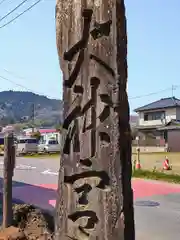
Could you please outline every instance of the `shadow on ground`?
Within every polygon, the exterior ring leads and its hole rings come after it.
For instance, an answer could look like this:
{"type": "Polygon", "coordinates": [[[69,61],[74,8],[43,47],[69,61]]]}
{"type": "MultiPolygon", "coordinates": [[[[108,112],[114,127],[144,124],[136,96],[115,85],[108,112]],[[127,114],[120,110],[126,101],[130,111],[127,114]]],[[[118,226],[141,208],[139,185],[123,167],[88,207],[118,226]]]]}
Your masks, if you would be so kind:
{"type": "MultiPolygon", "coordinates": [[[[55,200],[56,200],[57,194],[56,190],[56,186],[54,185],[53,189],[47,185],[43,186],[37,186],[21,182],[15,181],[13,181],[13,187],[12,191],[13,195],[13,202],[16,203],[21,203],[32,204],[40,208],[45,210],[52,211],[54,210],[54,208],[50,203],[50,201],[55,200]]],[[[1,192],[0,200],[0,204],[2,204],[3,181],[3,178],[0,178],[0,194],[1,192]]]]}

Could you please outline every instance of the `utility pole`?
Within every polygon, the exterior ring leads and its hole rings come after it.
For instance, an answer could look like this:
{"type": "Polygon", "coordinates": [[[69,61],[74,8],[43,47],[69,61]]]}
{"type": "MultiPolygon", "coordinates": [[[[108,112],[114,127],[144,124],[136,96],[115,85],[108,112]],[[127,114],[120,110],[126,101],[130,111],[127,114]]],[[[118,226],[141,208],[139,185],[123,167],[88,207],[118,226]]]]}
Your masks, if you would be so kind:
{"type": "Polygon", "coordinates": [[[32,103],[32,112],[31,116],[32,124],[32,133],[34,133],[35,121],[35,105],[36,104],[32,103]]]}
{"type": "Polygon", "coordinates": [[[16,157],[15,151],[16,151],[14,143],[14,138],[13,133],[9,133],[5,136],[4,143],[4,176],[3,181],[4,179],[3,190],[3,228],[9,227],[12,223],[12,179],[14,171],[15,165],[15,155],[16,157]]]}
{"type": "Polygon", "coordinates": [[[174,91],[175,91],[177,87],[174,85],[172,85],[172,90],[171,88],[172,93],[172,97],[174,97],[174,91]]]}

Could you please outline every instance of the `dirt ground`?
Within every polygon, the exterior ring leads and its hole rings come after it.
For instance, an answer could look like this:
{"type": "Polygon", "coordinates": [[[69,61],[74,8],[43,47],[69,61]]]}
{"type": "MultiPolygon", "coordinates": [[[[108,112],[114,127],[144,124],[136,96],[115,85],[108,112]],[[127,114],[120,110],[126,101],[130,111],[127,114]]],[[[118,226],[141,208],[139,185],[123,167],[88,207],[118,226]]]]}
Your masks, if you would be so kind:
{"type": "MultiPolygon", "coordinates": [[[[158,152],[160,153],[140,153],[140,161],[142,169],[152,170],[155,168],[160,171],[163,171],[163,163],[167,155],[170,165],[172,166],[172,170],[171,170],[166,173],[170,173],[179,174],[180,176],[180,153],[162,152],[158,152]]],[[[137,154],[132,154],[132,160],[133,162],[136,158],[137,160],[137,154]]]]}
{"type": "Polygon", "coordinates": [[[24,233],[27,240],[45,239],[43,238],[46,234],[46,239],[51,239],[53,238],[54,228],[54,220],[53,216],[46,212],[44,212],[39,209],[38,209],[31,205],[25,204],[15,204],[13,207],[13,223],[12,225],[21,229],[24,233]]]}

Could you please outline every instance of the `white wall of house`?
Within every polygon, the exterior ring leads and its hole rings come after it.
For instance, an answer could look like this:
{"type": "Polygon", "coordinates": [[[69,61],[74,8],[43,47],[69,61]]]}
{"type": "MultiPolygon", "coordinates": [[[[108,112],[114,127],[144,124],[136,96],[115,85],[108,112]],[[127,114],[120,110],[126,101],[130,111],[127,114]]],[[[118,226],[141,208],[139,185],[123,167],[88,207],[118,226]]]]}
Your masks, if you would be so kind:
{"type": "MultiPolygon", "coordinates": [[[[145,121],[144,118],[144,114],[150,112],[157,112],[162,110],[160,108],[159,110],[151,111],[142,112],[138,113],[139,117],[139,125],[142,126],[151,126],[162,125],[164,124],[161,119],[157,120],[151,120],[145,121]]],[[[172,120],[180,120],[180,109],[174,108],[168,108],[164,110],[165,112],[166,122],[168,122],[172,120]]]]}
{"type": "Polygon", "coordinates": [[[176,111],[176,120],[180,120],[180,108],[177,108],[176,111]]]}
{"type": "Polygon", "coordinates": [[[55,132],[51,133],[41,133],[41,139],[44,140],[48,140],[53,138],[56,139],[60,144],[61,140],[61,134],[58,132],[53,133],[55,132]]]}
{"type": "MultiPolygon", "coordinates": [[[[31,135],[31,134],[33,130],[32,128],[26,128],[28,129],[24,129],[23,132],[24,134],[28,136],[31,135]]],[[[36,127],[35,129],[34,127],[34,131],[37,131],[36,127]]]]}

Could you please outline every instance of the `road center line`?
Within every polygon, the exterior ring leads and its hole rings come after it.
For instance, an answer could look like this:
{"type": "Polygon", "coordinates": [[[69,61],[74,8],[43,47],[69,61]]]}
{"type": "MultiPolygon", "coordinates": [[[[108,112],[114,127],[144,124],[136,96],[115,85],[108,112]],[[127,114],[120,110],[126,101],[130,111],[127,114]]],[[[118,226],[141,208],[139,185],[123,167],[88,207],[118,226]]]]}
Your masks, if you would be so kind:
{"type": "Polygon", "coordinates": [[[48,175],[56,175],[57,177],[58,173],[59,172],[54,172],[49,169],[46,170],[42,172],[41,173],[41,174],[48,175]]]}

